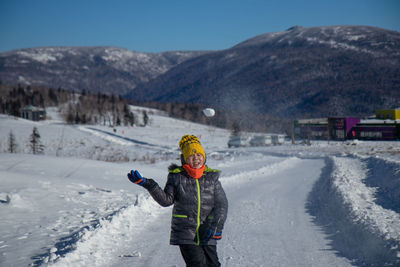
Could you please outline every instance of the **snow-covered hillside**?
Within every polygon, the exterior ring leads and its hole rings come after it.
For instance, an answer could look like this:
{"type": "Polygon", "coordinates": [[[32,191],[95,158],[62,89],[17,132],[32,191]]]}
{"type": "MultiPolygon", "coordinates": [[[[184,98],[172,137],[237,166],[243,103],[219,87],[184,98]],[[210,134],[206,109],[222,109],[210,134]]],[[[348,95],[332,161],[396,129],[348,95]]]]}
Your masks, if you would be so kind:
{"type": "Polygon", "coordinates": [[[218,249],[222,266],[398,266],[400,262],[400,142],[314,142],[309,146],[299,142],[294,145],[289,142],[279,146],[228,149],[229,131],[169,118],[156,111],[149,112],[151,123],[148,127],[131,127],[77,126],[63,125],[54,109],[50,121],[34,122],[1,115],[0,120],[0,256],[0,266],[184,266],[178,248],[169,245],[171,208],[160,208],[142,187],[131,184],[125,174],[131,169],[139,169],[144,176],[152,177],[162,186],[166,183],[167,168],[170,163],[179,163],[178,141],[183,134],[194,134],[199,136],[207,152],[207,165],[222,170],[221,181],[227,194],[229,205],[228,219],[218,249]],[[44,155],[29,154],[29,137],[34,126],[38,128],[44,148],[44,155]],[[15,135],[18,153],[6,153],[10,130],[15,135]]]}
{"type": "Polygon", "coordinates": [[[147,53],[132,51],[124,48],[110,47],[39,47],[16,50],[0,53],[0,78],[4,84],[13,84],[17,82],[24,85],[41,85],[47,87],[61,88],[69,90],[85,89],[92,92],[99,92],[109,94],[126,94],[140,83],[145,82],[165,72],[179,63],[207,52],[199,51],[174,51],[158,53],[147,53]]]}

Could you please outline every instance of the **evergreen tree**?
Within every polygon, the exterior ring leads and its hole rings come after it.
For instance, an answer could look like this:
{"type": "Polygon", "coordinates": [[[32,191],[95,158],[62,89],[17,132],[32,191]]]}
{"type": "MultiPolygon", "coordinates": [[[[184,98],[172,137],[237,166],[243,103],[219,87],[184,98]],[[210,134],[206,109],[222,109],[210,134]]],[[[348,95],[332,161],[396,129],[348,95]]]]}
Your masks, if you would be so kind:
{"type": "Polygon", "coordinates": [[[66,120],[68,124],[73,124],[74,120],[74,117],[72,113],[70,111],[67,115],[66,120]]]}
{"type": "Polygon", "coordinates": [[[81,120],[78,112],[76,112],[75,119],[75,124],[80,124],[81,120]]]}
{"type": "Polygon", "coordinates": [[[74,124],[75,120],[75,116],[74,115],[75,111],[74,108],[71,103],[70,103],[67,108],[65,112],[64,114],[63,112],[64,120],[65,120],[67,124],[74,124]]]}
{"type": "Polygon", "coordinates": [[[33,154],[43,154],[44,148],[44,147],[41,143],[40,139],[40,135],[36,127],[34,127],[32,133],[30,137],[30,142],[31,150],[33,154]]]}
{"type": "Polygon", "coordinates": [[[144,109],[142,113],[143,115],[143,125],[144,127],[148,125],[149,119],[149,117],[146,111],[144,109]]]}
{"type": "MultiPolygon", "coordinates": [[[[50,88],[49,88],[48,92],[48,96],[53,105],[59,106],[58,105],[58,97],[54,89],[50,88]]],[[[60,94],[59,92],[58,94],[60,94]]]]}
{"type": "Polygon", "coordinates": [[[9,114],[14,116],[19,117],[20,115],[21,104],[19,99],[16,100],[11,102],[11,109],[9,114]]]}
{"type": "Polygon", "coordinates": [[[14,134],[13,134],[11,130],[9,134],[8,147],[8,152],[11,153],[16,153],[17,144],[16,143],[14,134]]]}
{"type": "Polygon", "coordinates": [[[241,131],[241,129],[239,123],[236,121],[234,121],[231,127],[232,127],[231,130],[231,134],[234,136],[239,136],[241,131]]]}
{"type": "Polygon", "coordinates": [[[128,112],[130,113],[126,114],[124,118],[126,118],[127,122],[127,126],[129,124],[130,126],[134,126],[135,123],[136,125],[136,117],[132,112],[128,112]]]}
{"type": "Polygon", "coordinates": [[[43,108],[45,107],[44,100],[44,98],[42,94],[40,92],[39,97],[39,106],[43,108]]]}
{"type": "Polygon", "coordinates": [[[83,115],[82,113],[81,120],[81,124],[86,124],[87,122],[87,118],[85,112],[83,115]]]}

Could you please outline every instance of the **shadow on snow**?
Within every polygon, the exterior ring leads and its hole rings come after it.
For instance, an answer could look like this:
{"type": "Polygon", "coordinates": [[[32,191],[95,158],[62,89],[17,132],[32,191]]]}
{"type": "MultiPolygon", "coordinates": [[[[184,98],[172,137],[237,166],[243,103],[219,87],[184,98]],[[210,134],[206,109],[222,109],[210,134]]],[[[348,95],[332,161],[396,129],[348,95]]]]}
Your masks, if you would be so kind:
{"type": "MultiPolygon", "coordinates": [[[[395,245],[393,241],[388,241],[381,237],[371,232],[367,225],[364,225],[360,222],[356,222],[352,217],[350,207],[345,206],[341,194],[335,190],[331,179],[333,168],[333,163],[332,159],[326,158],[326,163],[318,180],[314,185],[308,197],[306,205],[306,210],[313,218],[313,222],[323,230],[326,234],[331,248],[338,256],[347,258],[354,266],[399,266],[400,262],[396,252],[390,249],[395,245]]],[[[381,172],[388,172],[384,167],[381,171],[377,170],[376,176],[381,172]]],[[[392,175],[387,177],[392,179],[392,175]]]]}
{"type": "Polygon", "coordinates": [[[368,158],[366,161],[368,168],[368,176],[364,181],[367,186],[376,188],[376,204],[381,205],[383,208],[395,211],[396,213],[400,213],[400,165],[393,162],[389,162],[378,158],[368,158]]]}

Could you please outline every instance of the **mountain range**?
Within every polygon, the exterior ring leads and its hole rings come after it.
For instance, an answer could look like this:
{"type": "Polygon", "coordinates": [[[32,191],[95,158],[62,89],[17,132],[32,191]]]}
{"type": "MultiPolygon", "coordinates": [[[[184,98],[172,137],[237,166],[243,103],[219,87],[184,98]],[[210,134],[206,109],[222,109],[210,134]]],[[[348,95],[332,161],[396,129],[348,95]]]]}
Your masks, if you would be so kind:
{"type": "Polygon", "coordinates": [[[37,47],[0,53],[0,81],[5,84],[39,85],[56,88],[79,91],[84,90],[109,94],[125,95],[138,84],[146,82],[165,72],[173,66],[193,57],[206,53],[202,51],[179,51],[159,53],[143,53],[117,47],[37,47]]]}
{"type": "Polygon", "coordinates": [[[305,28],[296,26],[284,31],[259,35],[224,50],[212,51],[187,51],[156,53],[142,53],[114,47],[54,47],[26,49],[0,53],[0,80],[4,83],[36,84],[80,90],[84,89],[95,92],[123,94],[137,101],[149,101],[195,103],[228,110],[272,115],[282,117],[364,116],[372,114],[378,109],[396,108],[400,106],[400,32],[366,26],[330,26],[305,28]]]}

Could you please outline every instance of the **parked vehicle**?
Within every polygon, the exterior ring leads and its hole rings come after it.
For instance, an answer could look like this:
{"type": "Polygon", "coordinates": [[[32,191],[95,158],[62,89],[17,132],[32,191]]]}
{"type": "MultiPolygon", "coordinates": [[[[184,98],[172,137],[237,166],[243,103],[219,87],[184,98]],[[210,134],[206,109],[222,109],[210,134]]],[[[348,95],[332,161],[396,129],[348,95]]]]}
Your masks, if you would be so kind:
{"type": "Polygon", "coordinates": [[[271,136],[272,140],[272,144],[275,145],[279,145],[284,143],[285,139],[285,135],[277,134],[278,135],[273,135],[271,136]]]}
{"type": "Polygon", "coordinates": [[[249,145],[250,138],[249,137],[241,136],[231,136],[228,142],[228,147],[244,147],[249,145]]]}
{"type": "Polygon", "coordinates": [[[263,135],[265,136],[254,136],[250,141],[250,145],[253,146],[267,146],[272,144],[272,140],[271,136],[267,136],[263,135]]]}

